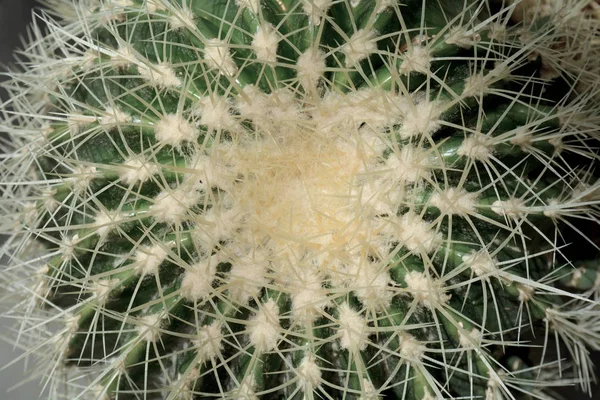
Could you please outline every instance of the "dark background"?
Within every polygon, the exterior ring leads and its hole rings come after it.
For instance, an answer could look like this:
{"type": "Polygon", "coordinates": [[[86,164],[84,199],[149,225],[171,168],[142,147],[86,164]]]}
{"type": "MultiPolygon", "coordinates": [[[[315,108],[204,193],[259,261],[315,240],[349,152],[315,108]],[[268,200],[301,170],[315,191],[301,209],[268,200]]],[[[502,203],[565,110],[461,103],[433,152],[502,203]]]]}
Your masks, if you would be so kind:
{"type": "MultiPolygon", "coordinates": [[[[26,32],[26,28],[32,17],[32,10],[37,0],[0,0],[0,65],[4,66],[10,64],[13,58],[13,51],[21,46],[23,38],[26,32]]],[[[22,385],[18,385],[28,375],[24,370],[24,363],[20,362],[4,370],[0,370],[0,400],[34,400],[39,398],[40,387],[34,382],[29,382],[22,385]]],[[[12,349],[14,348],[2,340],[5,332],[6,320],[0,318],[0,368],[7,364],[21,353],[12,349]]],[[[589,399],[586,395],[572,389],[565,389],[560,392],[569,400],[582,400],[589,399]]],[[[600,400],[600,388],[596,387],[593,398],[595,400],[600,400]]],[[[600,365],[600,353],[595,353],[596,365],[600,365]]],[[[4,99],[5,93],[0,90],[0,98],[4,99]]]]}

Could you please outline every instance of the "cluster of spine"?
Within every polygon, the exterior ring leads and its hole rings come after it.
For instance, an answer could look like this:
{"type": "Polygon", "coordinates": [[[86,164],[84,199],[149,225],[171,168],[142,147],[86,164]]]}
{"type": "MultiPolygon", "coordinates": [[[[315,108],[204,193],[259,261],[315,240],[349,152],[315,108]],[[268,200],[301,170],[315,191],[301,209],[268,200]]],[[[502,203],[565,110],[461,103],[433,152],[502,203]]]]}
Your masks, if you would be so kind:
{"type": "Polygon", "coordinates": [[[23,69],[4,85],[12,97],[1,109],[7,154],[0,160],[2,231],[8,236],[1,253],[9,260],[0,276],[7,297],[21,299],[5,316],[15,320],[16,343],[35,356],[49,398],[132,399],[446,399],[552,399],[552,387],[576,384],[589,393],[594,372],[588,351],[600,349],[600,269],[598,264],[600,184],[596,170],[600,130],[599,77],[595,67],[600,51],[596,21],[582,14],[581,32],[573,36],[572,18],[529,16],[526,24],[513,23],[516,6],[483,1],[297,0],[52,0],[53,13],[43,14],[20,58],[23,69]]]}

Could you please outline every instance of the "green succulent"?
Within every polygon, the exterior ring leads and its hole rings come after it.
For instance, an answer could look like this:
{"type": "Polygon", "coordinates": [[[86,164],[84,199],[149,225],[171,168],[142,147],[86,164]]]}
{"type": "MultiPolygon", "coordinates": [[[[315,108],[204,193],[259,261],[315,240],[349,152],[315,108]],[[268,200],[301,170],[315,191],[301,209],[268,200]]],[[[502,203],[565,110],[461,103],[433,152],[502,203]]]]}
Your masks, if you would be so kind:
{"type": "Polygon", "coordinates": [[[554,399],[553,387],[577,385],[590,395],[594,372],[589,350],[600,350],[600,278],[598,262],[600,189],[597,170],[600,126],[600,28],[583,3],[523,5],[490,1],[378,0],[48,0],[49,11],[40,14],[16,68],[4,85],[11,98],[2,105],[5,156],[0,160],[2,253],[8,261],[1,274],[6,300],[17,304],[3,314],[15,321],[14,342],[33,358],[49,399],[415,399],[554,399]]]}

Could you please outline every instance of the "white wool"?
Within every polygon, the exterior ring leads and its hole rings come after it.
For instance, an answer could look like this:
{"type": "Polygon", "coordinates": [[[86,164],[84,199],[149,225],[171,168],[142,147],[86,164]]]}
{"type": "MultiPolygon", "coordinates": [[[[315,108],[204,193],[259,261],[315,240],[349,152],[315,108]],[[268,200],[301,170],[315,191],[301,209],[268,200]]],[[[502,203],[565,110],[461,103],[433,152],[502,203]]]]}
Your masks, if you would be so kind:
{"type": "Polygon", "coordinates": [[[561,136],[557,136],[552,138],[548,140],[548,143],[552,145],[554,148],[555,155],[561,153],[564,149],[565,148],[564,143],[561,136]]]}
{"type": "Polygon", "coordinates": [[[407,289],[414,299],[425,306],[432,309],[445,303],[450,299],[450,295],[446,294],[442,282],[430,277],[422,272],[418,271],[411,271],[405,275],[405,282],[407,285],[407,289]]]}
{"type": "Polygon", "coordinates": [[[208,252],[217,244],[221,241],[230,239],[235,231],[240,227],[240,219],[237,210],[223,210],[218,207],[213,207],[207,211],[201,216],[195,219],[197,223],[194,234],[194,238],[198,246],[208,252]]]}
{"type": "Polygon", "coordinates": [[[67,116],[67,124],[70,134],[74,136],[80,133],[83,127],[92,123],[96,122],[97,118],[95,116],[76,114],[72,114],[67,116]]]}
{"type": "Polygon", "coordinates": [[[240,384],[235,393],[233,400],[259,400],[259,399],[255,392],[256,384],[253,374],[246,374],[243,380],[240,384]]]}
{"type": "Polygon", "coordinates": [[[462,94],[464,96],[485,96],[488,92],[491,81],[490,76],[482,73],[477,73],[466,78],[462,94]]]}
{"type": "Polygon", "coordinates": [[[523,151],[527,152],[532,150],[533,140],[534,139],[532,131],[526,127],[520,127],[516,129],[514,129],[511,133],[515,134],[510,138],[509,142],[514,145],[519,146],[523,151]]]}
{"type": "Polygon", "coordinates": [[[135,261],[133,265],[135,266],[135,273],[139,275],[154,275],[158,273],[159,267],[166,259],[168,255],[168,247],[161,243],[157,243],[150,246],[140,246],[135,255],[135,261]]]}
{"type": "Polygon", "coordinates": [[[138,64],[138,71],[141,76],[157,87],[166,88],[178,87],[182,84],[181,80],[177,76],[175,71],[172,66],[165,62],[157,64],[138,64]]]}
{"type": "Polygon", "coordinates": [[[278,31],[274,29],[272,25],[265,23],[258,27],[258,29],[254,36],[251,44],[252,48],[256,55],[258,60],[270,63],[276,62],[278,44],[280,40],[278,31]]]}
{"type": "Polygon", "coordinates": [[[184,28],[192,30],[195,30],[196,27],[195,22],[195,16],[192,12],[187,6],[183,6],[182,8],[176,7],[174,13],[170,15],[168,20],[170,27],[174,30],[176,30],[184,28]]]}
{"type": "Polygon", "coordinates": [[[360,29],[351,36],[346,43],[343,44],[340,50],[345,55],[345,63],[348,68],[356,65],[369,56],[377,51],[376,34],[374,31],[369,31],[364,29],[360,29]]]}
{"type": "Polygon", "coordinates": [[[457,150],[457,154],[460,156],[465,156],[482,162],[488,161],[492,153],[493,146],[490,140],[487,136],[480,134],[476,134],[468,137],[464,139],[462,144],[457,150]]]}
{"type": "Polygon", "coordinates": [[[366,308],[378,310],[386,309],[390,303],[394,293],[391,291],[389,286],[392,281],[388,271],[377,264],[365,261],[359,265],[355,275],[355,279],[351,286],[358,299],[362,302],[366,308]]]}
{"type": "Polygon", "coordinates": [[[400,357],[409,361],[416,362],[420,361],[425,353],[427,347],[421,343],[413,336],[406,332],[402,332],[399,336],[400,340],[400,357]]]}
{"type": "Polygon", "coordinates": [[[191,142],[196,140],[199,133],[197,129],[184,118],[180,115],[176,114],[168,114],[163,116],[161,120],[155,124],[155,135],[157,140],[162,143],[176,147],[180,147],[183,142],[191,142]]]}
{"type": "Polygon", "coordinates": [[[295,94],[290,90],[285,88],[274,90],[272,93],[266,94],[256,87],[252,85],[246,85],[243,90],[244,96],[239,96],[236,103],[236,106],[242,118],[251,120],[256,127],[265,134],[282,136],[289,135],[296,130],[299,124],[303,118],[300,112],[300,106],[296,99],[295,94]]]}
{"type": "Polygon", "coordinates": [[[192,341],[193,346],[197,349],[198,358],[198,363],[202,364],[208,360],[212,360],[218,358],[221,353],[223,346],[223,341],[222,326],[220,321],[215,321],[208,325],[202,326],[198,333],[197,339],[192,341]]]}
{"type": "Polygon", "coordinates": [[[381,130],[379,129],[400,123],[407,107],[408,101],[402,96],[393,94],[381,89],[365,88],[345,94],[334,92],[328,92],[313,111],[313,118],[322,127],[330,130],[335,128],[349,130],[357,130],[362,123],[366,123],[370,129],[381,130]]]}
{"type": "Polygon", "coordinates": [[[526,208],[525,204],[523,200],[519,198],[514,197],[507,200],[497,200],[493,203],[491,207],[492,211],[499,215],[508,217],[513,218],[518,218],[526,214],[526,208]]]}
{"type": "Polygon", "coordinates": [[[476,252],[475,250],[468,254],[462,256],[462,260],[464,264],[470,268],[476,276],[481,276],[498,275],[500,271],[497,266],[497,260],[491,257],[489,253],[486,249],[482,249],[476,252]]]}
{"type": "Polygon", "coordinates": [[[366,378],[362,378],[362,392],[359,398],[359,400],[381,400],[383,397],[379,395],[378,391],[370,380],[366,378]]]}
{"type": "Polygon", "coordinates": [[[105,111],[104,115],[99,118],[99,124],[108,129],[117,126],[127,123],[131,121],[131,116],[128,114],[117,108],[107,107],[105,111]]]}
{"type": "Polygon", "coordinates": [[[146,162],[141,156],[132,156],[132,157],[124,161],[119,168],[119,177],[122,182],[127,185],[131,185],[137,183],[141,183],[145,182],[160,171],[159,166],[153,163],[146,162]]]}
{"type": "Polygon", "coordinates": [[[79,193],[87,190],[92,180],[96,177],[98,172],[96,167],[92,166],[86,166],[78,165],[73,169],[72,176],[68,179],[73,183],[73,192],[79,193]]]}
{"type": "Polygon", "coordinates": [[[101,238],[105,237],[112,231],[113,231],[123,218],[123,214],[117,211],[104,211],[102,210],[96,214],[95,220],[93,225],[96,231],[96,234],[101,238]]]}
{"type": "Polygon", "coordinates": [[[458,25],[448,30],[450,31],[446,34],[445,41],[446,43],[455,45],[466,49],[470,48],[476,43],[481,40],[481,36],[478,34],[468,30],[464,26],[458,25]]]}
{"type": "Polygon", "coordinates": [[[431,223],[424,221],[419,215],[412,212],[409,212],[400,216],[394,216],[390,218],[398,238],[400,244],[412,252],[418,254],[422,252],[429,253],[433,251],[440,241],[441,234],[436,232],[431,226],[431,223]]]}
{"type": "Polygon", "coordinates": [[[333,4],[335,0],[301,0],[303,7],[304,11],[309,17],[314,25],[320,25],[322,18],[327,14],[328,10],[333,4]]]}
{"type": "Polygon", "coordinates": [[[94,282],[90,285],[90,291],[93,293],[97,303],[101,304],[101,305],[105,303],[111,290],[119,283],[119,279],[101,279],[100,281],[94,282]]]}
{"type": "Polygon", "coordinates": [[[221,74],[232,76],[237,72],[237,67],[231,55],[229,45],[228,43],[217,38],[213,38],[206,41],[204,50],[205,60],[207,64],[210,68],[219,69],[221,74]]]}
{"type": "Polygon", "coordinates": [[[216,276],[216,269],[218,262],[217,257],[212,257],[200,261],[185,270],[184,277],[181,284],[181,296],[190,301],[204,301],[213,291],[212,283],[216,276]]]}
{"type": "Polygon", "coordinates": [[[296,74],[301,85],[306,89],[315,87],[318,83],[319,79],[324,76],[326,66],[325,59],[325,54],[320,50],[311,47],[299,56],[296,65],[296,74]]]}
{"type": "Polygon", "coordinates": [[[412,72],[416,72],[426,74],[430,72],[430,69],[432,58],[430,50],[426,47],[416,45],[418,46],[411,46],[404,55],[403,61],[398,71],[402,74],[408,74],[412,72]]]}
{"type": "Polygon", "coordinates": [[[476,328],[471,329],[471,331],[467,331],[462,328],[462,323],[459,323],[460,327],[459,331],[459,340],[460,344],[463,348],[476,349],[480,348],[482,339],[483,339],[483,335],[481,331],[476,328]]]}
{"type": "Polygon", "coordinates": [[[146,0],[145,4],[146,8],[149,13],[154,13],[158,11],[162,11],[166,10],[166,8],[161,0],[146,0]]]}
{"type": "Polygon", "coordinates": [[[229,273],[229,277],[227,285],[230,295],[230,299],[235,302],[241,304],[247,304],[252,298],[257,298],[261,290],[267,283],[266,275],[268,267],[268,263],[264,258],[259,255],[248,255],[232,261],[232,267],[229,273]]]}
{"type": "Polygon", "coordinates": [[[518,284],[517,289],[519,294],[518,299],[522,302],[526,302],[532,299],[535,293],[535,289],[533,287],[521,284],[518,284]]]}
{"type": "Polygon", "coordinates": [[[312,391],[320,385],[321,377],[321,371],[319,367],[316,362],[316,359],[314,355],[308,352],[296,368],[297,375],[303,387],[305,393],[312,391]]]}
{"type": "Polygon", "coordinates": [[[431,197],[429,203],[430,204],[439,209],[442,214],[447,215],[453,214],[463,216],[474,212],[477,204],[477,195],[478,194],[461,189],[452,187],[444,189],[440,192],[436,191],[431,197]]]}
{"type": "Polygon", "coordinates": [[[301,276],[294,274],[291,275],[287,286],[292,302],[292,315],[295,320],[304,325],[305,325],[323,315],[323,311],[330,303],[327,289],[323,288],[322,284],[325,280],[322,275],[314,269],[310,268],[305,269],[301,267],[298,272],[301,276]]]}
{"type": "Polygon", "coordinates": [[[559,216],[563,206],[558,199],[553,198],[547,201],[547,205],[543,206],[544,210],[543,213],[545,217],[555,218],[559,216]]]}
{"type": "Polygon", "coordinates": [[[427,178],[430,174],[431,167],[430,154],[424,149],[411,145],[406,145],[401,147],[399,152],[392,153],[386,161],[386,167],[392,169],[391,174],[396,181],[411,183],[417,182],[424,178],[427,178]]]}
{"type": "Polygon", "coordinates": [[[202,188],[201,184],[192,182],[184,182],[179,186],[173,189],[167,189],[159,193],[154,199],[153,203],[149,209],[155,219],[160,222],[166,222],[172,224],[178,224],[185,220],[189,210],[194,206],[200,203],[202,196],[202,188]]]}
{"type": "Polygon", "coordinates": [[[215,94],[215,95],[200,98],[195,105],[193,110],[193,114],[200,117],[199,124],[205,126],[210,130],[214,130],[218,131],[231,129],[235,127],[237,123],[232,114],[231,105],[227,98],[222,97],[215,94]]]}
{"type": "Polygon", "coordinates": [[[397,0],[375,0],[377,1],[377,5],[375,11],[378,14],[384,11],[390,7],[393,7],[398,5],[398,4],[397,0]]]}
{"type": "Polygon", "coordinates": [[[132,48],[128,45],[121,45],[117,50],[111,57],[110,63],[113,68],[117,69],[127,67],[138,62],[135,54],[132,48]]]}
{"type": "Polygon", "coordinates": [[[145,316],[139,319],[137,323],[137,329],[138,333],[145,341],[153,343],[159,339],[161,334],[160,329],[163,318],[163,315],[159,313],[145,316]]]}
{"type": "Polygon", "coordinates": [[[61,243],[59,247],[62,260],[67,261],[72,260],[75,255],[75,248],[80,241],[79,235],[76,234],[71,237],[66,237],[68,236],[63,237],[61,243]]]}
{"type": "Polygon", "coordinates": [[[270,351],[276,348],[280,334],[281,328],[279,320],[279,308],[273,299],[269,299],[267,302],[261,305],[257,313],[249,319],[248,327],[247,328],[250,342],[256,349],[260,353],[270,351]]]}
{"type": "Polygon", "coordinates": [[[338,306],[339,318],[338,322],[340,326],[338,332],[340,335],[340,346],[345,349],[353,353],[364,350],[367,346],[368,333],[365,319],[356,311],[351,308],[346,302],[338,306]]]}
{"type": "Polygon", "coordinates": [[[22,208],[21,215],[21,221],[27,225],[34,225],[39,215],[36,202],[26,202],[22,208]]]}
{"type": "Polygon", "coordinates": [[[430,101],[425,99],[415,104],[414,104],[408,108],[399,131],[400,136],[403,138],[408,138],[423,134],[424,135],[431,135],[440,129],[439,116],[440,118],[441,110],[440,105],[438,101],[430,101]]]}
{"type": "Polygon", "coordinates": [[[257,13],[259,13],[261,0],[236,0],[236,4],[240,7],[243,8],[247,8],[251,10],[252,12],[257,13]]]}

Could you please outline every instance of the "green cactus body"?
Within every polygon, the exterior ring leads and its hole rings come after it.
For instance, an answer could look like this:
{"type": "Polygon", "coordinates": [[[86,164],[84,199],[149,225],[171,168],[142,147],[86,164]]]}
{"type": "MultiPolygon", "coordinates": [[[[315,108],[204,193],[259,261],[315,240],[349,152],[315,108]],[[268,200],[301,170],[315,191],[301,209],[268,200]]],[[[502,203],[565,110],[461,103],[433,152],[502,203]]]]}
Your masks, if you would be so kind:
{"type": "Polygon", "coordinates": [[[588,349],[600,349],[599,274],[596,260],[600,188],[593,166],[598,159],[598,32],[595,20],[549,13],[520,26],[509,21],[514,8],[486,2],[365,0],[169,0],[82,2],[50,1],[62,22],[47,16],[48,34],[34,29],[23,72],[15,72],[6,86],[13,98],[3,106],[10,151],[2,160],[4,231],[10,235],[3,251],[12,259],[3,272],[7,291],[24,297],[7,315],[18,318],[19,344],[39,356],[49,398],[134,399],[488,399],[550,399],[552,387],[577,383],[589,393],[592,370],[588,349]],[[534,335],[540,340],[541,357],[529,356],[534,335]]]}

